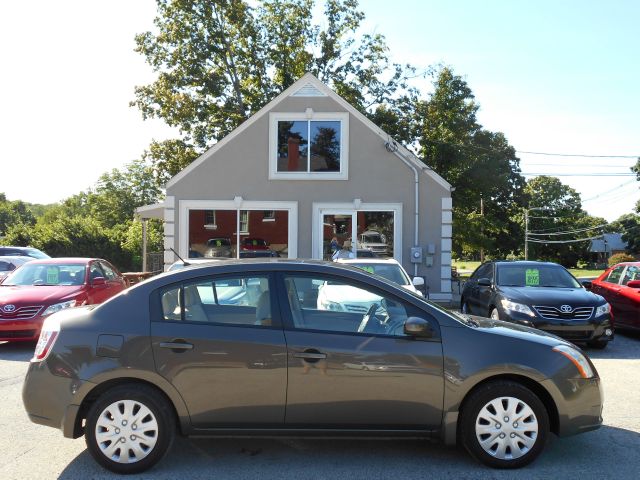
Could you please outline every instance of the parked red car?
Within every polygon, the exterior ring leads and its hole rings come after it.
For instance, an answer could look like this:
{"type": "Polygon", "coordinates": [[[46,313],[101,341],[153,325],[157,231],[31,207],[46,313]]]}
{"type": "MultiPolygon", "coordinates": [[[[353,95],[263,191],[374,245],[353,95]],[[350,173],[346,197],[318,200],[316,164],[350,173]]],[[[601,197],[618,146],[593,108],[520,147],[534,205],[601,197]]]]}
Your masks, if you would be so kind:
{"type": "Polygon", "coordinates": [[[30,261],[15,270],[0,283],[0,341],[37,341],[44,319],[51,314],[66,308],[101,303],[127,288],[127,283],[118,270],[105,260],[85,258],[54,258],[30,261]]]}
{"type": "Polygon", "coordinates": [[[604,297],[611,306],[616,329],[640,329],[640,262],[627,262],[615,265],[607,270],[591,283],[591,290],[596,293],[604,297]]]}

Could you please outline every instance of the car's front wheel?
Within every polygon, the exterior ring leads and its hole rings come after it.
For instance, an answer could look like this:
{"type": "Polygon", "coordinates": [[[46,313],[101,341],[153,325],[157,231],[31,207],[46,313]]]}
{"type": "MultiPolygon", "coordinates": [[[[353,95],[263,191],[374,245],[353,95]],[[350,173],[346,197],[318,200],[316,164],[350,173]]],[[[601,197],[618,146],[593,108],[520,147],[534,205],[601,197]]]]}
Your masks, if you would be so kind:
{"type": "Polygon", "coordinates": [[[598,349],[600,350],[605,349],[608,344],[608,340],[595,340],[587,343],[588,346],[592,348],[598,349]]]}
{"type": "Polygon", "coordinates": [[[460,434],[462,442],[471,455],[484,464],[496,468],[519,468],[532,462],[543,450],[549,431],[549,420],[547,411],[540,399],[529,389],[518,383],[507,381],[487,383],[477,390],[465,401],[461,415],[460,434]]]}
{"type": "Polygon", "coordinates": [[[88,412],[85,429],[85,438],[88,449],[95,460],[104,467],[116,473],[125,474],[139,473],[150,468],[163,458],[170,447],[175,436],[175,422],[173,410],[166,399],[152,388],[145,385],[122,385],[107,391],[94,402],[88,412]]]}

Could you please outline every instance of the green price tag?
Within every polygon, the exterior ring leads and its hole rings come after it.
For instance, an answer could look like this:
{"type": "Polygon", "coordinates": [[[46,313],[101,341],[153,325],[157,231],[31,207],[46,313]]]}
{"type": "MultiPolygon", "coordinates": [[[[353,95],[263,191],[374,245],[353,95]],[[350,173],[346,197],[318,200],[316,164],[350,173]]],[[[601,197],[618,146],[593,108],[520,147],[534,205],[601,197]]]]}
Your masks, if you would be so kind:
{"type": "Polygon", "coordinates": [[[47,284],[58,284],[59,282],[58,269],[54,267],[48,267],[47,270],[47,284]]]}
{"type": "Polygon", "coordinates": [[[539,271],[538,269],[527,269],[525,273],[525,285],[528,286],[538,286],[540,282],[540,278],[539,271]]]}
{"type": "Polygon", "coordinates": [[[374,274],[375,272],[373,267],[369,266],[363,266],[365,265],[359,267],[359,268],[371,274],[374,274]]]}

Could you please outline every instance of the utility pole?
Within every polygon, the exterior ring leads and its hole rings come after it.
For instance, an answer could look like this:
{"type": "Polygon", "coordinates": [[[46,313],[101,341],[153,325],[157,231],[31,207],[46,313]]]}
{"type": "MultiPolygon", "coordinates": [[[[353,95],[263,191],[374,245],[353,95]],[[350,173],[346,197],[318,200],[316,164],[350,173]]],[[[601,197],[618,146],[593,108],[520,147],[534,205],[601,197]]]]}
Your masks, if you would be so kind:
{"type": "MultiPolygon", "coordinates": [[[[483,241],[484,237],[484,232],[483,234],[484,226],[484,207],[482,194],[480,194],[480,204],[481,226],[481,241],[483,241]]],[[[480,252],[480,262],[483,263],[484,261],[484,250],[482,246],[481,245],[480,252]]]]}

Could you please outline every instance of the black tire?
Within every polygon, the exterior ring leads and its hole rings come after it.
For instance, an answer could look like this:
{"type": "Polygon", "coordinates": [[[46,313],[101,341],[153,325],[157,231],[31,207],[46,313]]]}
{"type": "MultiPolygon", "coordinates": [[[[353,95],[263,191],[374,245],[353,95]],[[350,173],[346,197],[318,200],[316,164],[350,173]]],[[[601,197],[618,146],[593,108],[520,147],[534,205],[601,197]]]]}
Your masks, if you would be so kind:
{"type": "Polygon", "coordinates": [[[593,340],[595,341],[588,342],[587,345],[592,348],[596,349],[601,350],[605,349],[609,343],[608,340],[593,340]]]}
{"type": "MultiPolygon", "coordinates": [[[[166,455],[174,440],[176,431],[176,421],[174,411],[165,397],[152,387],[140,384],[128,384],[114,387],[102,394],[91,406],[87,415],[85,430],[85,440],[89,451],[95,460],[106,469],[119,474],[131,474],[143,472],[156,464],[166,455]],[[158,428],[143,432],[141,428],[136,433],[149,436],[156,443],[143,452],[146,456],[137,461],[130,463],[122,463],[109,458],[102,452],[101,447],[108,448],[110,441],[100,443],[96,438],[96,426],[100,420],[104,424],[106,417],[100,416],[115,403],[130,401],[140,408],[146,407],[151,415],[134,421],[129,429],[137,429],[137,423],[153,418],[158,428]]],[[[123,455],[122,451],[118,449],[118,456],[123,455]]],[[[128,451],[127,455],[131,456],[132,452],[128,451]]],[[[113,435],[120,432],[115,430],[113,435]]],[[[140,444],[144,445],[144,439],[140,444]]],[[[104,432],[109,433],[108,429],[104,432]]],[[[125,427],[122,427],[124,433],[125,427]]]]}
{"type": "MultiPolygon", "coordinates": [[[[461,414],[459,435],[461,442],[472,456],[483,464],[494,468],[511,469],[523,467],[537,458],[544,448],[549,434],[549,416],[543,403],[532,391],[519,383],[508,381],[497,381],[486,384],[475,391],[465,400],[461,414]],[[518,440],[526,435],[528,441],[533,440],[533,444],[524,453],[506,446],[504,458],[500,458],[500,453],[497,446],[494,453],[490,453],[481,445],[479,437],[484,434],[476,434],[476,426],[494,429],[496,434],[510,436],[512,426],[518,426],[517,422],[513,423],[506,421],[494,424],[485,422],[485,407],[493,401],[499,401],[502,406],[505,398],[511,398],[520,409],[519,414],[528,411],[521,405],[528,406],[532,410],[534,418],[529,415],[518,419],[521,423],[519,432],[513,441],[507,440],[502,443],[525,444],[518,440]],[[535,424],[532,422],[537,422],[537,431],[535,435],[522,426],[535,424]],[[479,417],[482,410],[484,415],[479,417]]],[[[490,450],[501,441],[497,436],[485,445],[490,450]]],[[[487,433],[485,438],[490,439],[492,434],[487,433]]]]}

